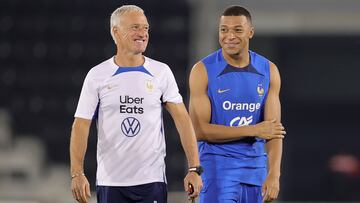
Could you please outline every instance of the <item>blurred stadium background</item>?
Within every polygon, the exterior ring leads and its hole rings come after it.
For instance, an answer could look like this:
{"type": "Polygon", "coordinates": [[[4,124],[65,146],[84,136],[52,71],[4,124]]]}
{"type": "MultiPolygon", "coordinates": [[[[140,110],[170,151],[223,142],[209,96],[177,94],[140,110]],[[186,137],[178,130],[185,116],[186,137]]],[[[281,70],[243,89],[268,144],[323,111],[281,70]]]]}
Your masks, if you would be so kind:
{"type": "MultiPolygon", "coordinates": [[[[0,0],[0,203],[66,203],[73,202],[70,191],[68,148],[71,124],[84,77],[89,69],[113,55],[115,50],[109,31],[109,16],[114,9],[124,4],[136,4],[144,9],[150,23],[150,41],[146,55],[169,64],[175,75],[182,95],[187,103],[188,99],[187,77],[192,64],[219,47],[217,37],[218,18],[225,7],[234,4],[244,5],[252,12],[256,33],[251,43],[251,49],[266,56],[278,65],[282,76],[282,106],[283,122],[287,129],[288,134],[284,142],[280,202],[360,202],[360,136],[359,132],[360,98],[359,82],[360,68],[360,1],[356,0],[296,0],[249,1],[219,0],[137,1],[53,0],[0,0]]],[[[182,192],[182,181],[187,167],[177,134],[169,115],[165,112],[167,140],[167,174],[170,194],[169,203],[186,202],[185,196],[182,192]]],[[[96,163],[96,135],[93,127],[86,158],[86,173],[94,190],[96,163]]]]}

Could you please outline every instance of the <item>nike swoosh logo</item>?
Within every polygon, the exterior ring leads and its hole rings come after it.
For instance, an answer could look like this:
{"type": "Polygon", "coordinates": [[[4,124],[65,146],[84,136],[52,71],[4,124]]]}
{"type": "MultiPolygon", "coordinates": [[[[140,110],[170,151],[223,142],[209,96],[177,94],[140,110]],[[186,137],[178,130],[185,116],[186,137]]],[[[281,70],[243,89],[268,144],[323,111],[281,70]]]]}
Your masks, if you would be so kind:
{"type": "Polygon", "coordinates": [[[230,90],[231,89],[223,89],[225,90],[218,89],[218,93],[221,93],[219,94],[226,92],[230,90]]]}

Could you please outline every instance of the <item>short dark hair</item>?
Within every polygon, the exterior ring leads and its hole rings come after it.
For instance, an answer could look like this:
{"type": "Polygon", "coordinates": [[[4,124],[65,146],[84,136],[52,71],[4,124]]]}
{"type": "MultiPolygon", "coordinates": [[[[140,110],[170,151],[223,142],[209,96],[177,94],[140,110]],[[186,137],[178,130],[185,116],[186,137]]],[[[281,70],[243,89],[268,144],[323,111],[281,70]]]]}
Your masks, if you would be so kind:
{"type": "Polygon", "coordinates": [[[231,6],[225,9],[223,13],[222,12],[222,16],[244,16],[250,21],[248,22],[252,22],[251,14],[250,13],[246,8],[240,6],[234,5],[232,6],[231,6]]]}

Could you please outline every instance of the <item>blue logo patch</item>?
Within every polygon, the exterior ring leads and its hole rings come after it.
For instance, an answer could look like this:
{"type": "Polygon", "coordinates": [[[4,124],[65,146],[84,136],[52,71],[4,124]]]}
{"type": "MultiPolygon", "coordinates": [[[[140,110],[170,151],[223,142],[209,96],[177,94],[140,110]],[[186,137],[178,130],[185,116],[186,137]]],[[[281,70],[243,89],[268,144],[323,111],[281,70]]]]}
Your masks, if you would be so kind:
{"type": "Polygon", "coordinates": [[[141,127],[139,120],[133,117],[129,117],[124,119],[121,125],[121,129],[124,135],[128,137],[132,137],[136,136],[139,132],[141,127]]]}

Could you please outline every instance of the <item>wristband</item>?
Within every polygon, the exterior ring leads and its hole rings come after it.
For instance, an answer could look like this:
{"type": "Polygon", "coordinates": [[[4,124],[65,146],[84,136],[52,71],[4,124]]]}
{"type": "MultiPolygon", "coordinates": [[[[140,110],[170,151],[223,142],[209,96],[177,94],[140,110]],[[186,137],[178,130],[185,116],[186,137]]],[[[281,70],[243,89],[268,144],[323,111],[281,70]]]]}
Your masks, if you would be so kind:
{"type": "Polygon", "coordinates": [[[85,174],[83,173],[76,173],[71,175],[71,179],[72,179],[79,176],[85,176],[85,174]]]}
{"type": "Polygon", "coordinates": [[[201,166],[196,166],[194,167],[190,167],[188,170],[188,172],[194,172],[198,174],[199,175],[201,175],[204,171],[203,167],[201,166]]]}

